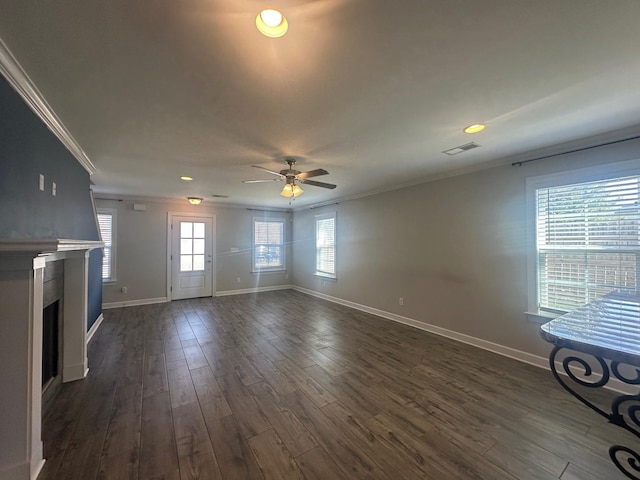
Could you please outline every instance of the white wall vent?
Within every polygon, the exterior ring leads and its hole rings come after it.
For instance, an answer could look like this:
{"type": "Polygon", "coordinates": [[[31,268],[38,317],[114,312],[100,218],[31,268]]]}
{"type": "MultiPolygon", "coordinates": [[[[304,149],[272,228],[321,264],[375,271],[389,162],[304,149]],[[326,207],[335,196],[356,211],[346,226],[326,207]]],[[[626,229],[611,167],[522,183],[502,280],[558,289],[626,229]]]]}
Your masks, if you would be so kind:
{"type": "Polygon", "coordinates": [[[466,151],[482,146],[474,142],[471,142],[466,144],[443,151],[445,154],[453,156],[466,151]]]}

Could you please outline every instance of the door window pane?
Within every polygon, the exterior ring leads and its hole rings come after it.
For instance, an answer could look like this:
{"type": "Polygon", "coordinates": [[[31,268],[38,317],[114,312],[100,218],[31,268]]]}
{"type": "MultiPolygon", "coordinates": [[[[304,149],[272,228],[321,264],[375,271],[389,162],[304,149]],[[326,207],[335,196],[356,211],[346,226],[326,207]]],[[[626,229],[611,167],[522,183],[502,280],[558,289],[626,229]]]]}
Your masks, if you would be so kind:
{"type": "Polygon", "coordinates": [[[193,223],[193,238],[205,238],[205,223],[200,222],[197,222],[193,223]]]}
{"type": "Polygon", "coordinates": [[[193,253],[196,254],[200,255],[204,255],[205,251],[205,240],[203,239],[194,239],[193,242],[193,253]]]}
{"type": "Polygon", "coordinates": [[[193,223],[191,222],[180,222],[180,234],[181,238],[192,238],[193,236],[193,223]]]}
{"type": "Polygon", "coordinates": [[[181,255],[180,258],[180,271],[183,272],[187,271],[191,271],[193,270],[193,266],[192,255],[181,255]]]}
{"type": "Polygon", "coordinates": [[[196,271],[201,271],[205,269],[205,259],[204,255],[193,255],[193,270],[196,271]]]}
{"type": "Polygon", "coordinates": [[[191,239],[181,239],[181,243],[180,254],[184,255],[185,254],[190,254],[194,253],[192,248],[193,244],[191,239]]]}

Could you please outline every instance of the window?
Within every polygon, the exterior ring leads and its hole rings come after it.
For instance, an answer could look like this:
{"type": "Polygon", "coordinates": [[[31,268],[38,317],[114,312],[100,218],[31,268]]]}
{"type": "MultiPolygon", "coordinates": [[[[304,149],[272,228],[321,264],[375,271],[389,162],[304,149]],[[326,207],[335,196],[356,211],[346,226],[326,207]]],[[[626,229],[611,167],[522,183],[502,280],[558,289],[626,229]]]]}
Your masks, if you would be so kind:
{"type": "Polygon", "coordinates": [[[254,219],[253,226],[253,271],[270,270],[282,270],[285,268],[284,259],[284,229],[285,219],[280,219],[262,220],[254,219]]]}
{"type": "Polygon", "coordinates": [[[103,282],[115,281],[115,249],[116,227],[116,213],[115,209],[98,209],[97,214],[98,222],[101,238],[105,245],[104,249],[102,275],[103,282]]]}
{"type": "Polygon", "coordinates": [[[180,272],[205,271],[205,223],[201,222],[184,222],[180,221],[180,272]]]}
{"type": "Polygon", "coordinates": [[[636,171],[633,175],[620,174],[580,183],[565,183],[536,187],[534,191],[535,209],[535,260],[537,300],[536,305],[538,312],[565,313],[613,291],[633,294],[637,291],[640,255],[640,176],[636,171]]]}
{"type": "Polygon", "coordinates": [[[316,275],[334,278],[336,277],[336,212],[328,214],[315,216],[316,244],[316,275]]]}

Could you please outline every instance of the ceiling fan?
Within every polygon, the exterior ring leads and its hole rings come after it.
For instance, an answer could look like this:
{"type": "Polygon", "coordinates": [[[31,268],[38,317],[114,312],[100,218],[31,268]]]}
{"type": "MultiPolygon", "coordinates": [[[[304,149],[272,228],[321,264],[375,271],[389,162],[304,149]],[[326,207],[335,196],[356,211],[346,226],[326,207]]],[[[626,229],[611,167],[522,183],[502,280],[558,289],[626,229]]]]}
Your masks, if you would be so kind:
{"type": "Polygon", "coordinates": [[[278,178],[261,180],[245,180],[241,183],[262,183],[274,181],[286,181],[285,185],[281,193],[282,196],[289,197],[296,197],[304,192],[298,183],[324,188],[331,189],[335,189],[337,185],[311,180],[308,178],[329,174],[329,172],[323,169],[317,169],[305,172],[301,172],[294,169],[296,162],[295,158],[286,158],[285,160],[289,167],[278,172],[256,165],[251,165],[274,175],[278,175],[278,178]]]}

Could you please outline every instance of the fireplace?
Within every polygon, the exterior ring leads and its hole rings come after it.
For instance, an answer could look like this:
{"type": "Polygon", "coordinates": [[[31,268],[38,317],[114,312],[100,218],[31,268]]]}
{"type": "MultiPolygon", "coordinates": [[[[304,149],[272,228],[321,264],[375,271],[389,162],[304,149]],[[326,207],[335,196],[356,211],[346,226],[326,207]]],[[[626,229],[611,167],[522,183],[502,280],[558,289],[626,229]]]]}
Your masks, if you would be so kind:
{"type": "Polygon", "coordinates": [[[61,387],[62,381],[61,375],[62,353],[64,298],[64,260],[47,261],[43,274],[43,311],[42,332],[43,336],[42,349],[42,414],[46,415],[61,387]]]}
{"type": "Polygon", "coordinates": [[[42,415],[45,416],[61,388],[62,380],[60,373],[62,342],[62,324],[61,305],[62,299],[59,299],[44,308],[43,315],[42,370],[42,415]]]}
{"type": "Polygon", "coordinates": [[[44,463],[42,452],[41,430],[43,393],[43,355],[49,355],[43,349],[44,317],[44,306],[58,303],[58,337],[49,348],[58,347],[56,370],[63,383],[83,379],[88,372],[87,353],[87,314],[88,254],[91,249],[101,247],[103,242],[64,240],[14,240],[0,239],[0,366],[0,380],[3,390],[0,400],[0,424],[2,431],[0,438],[0,480],[35,480],[44,463]],[[55,285],[45,281],[49,276],[46,266],[52,266],[49,272],[56,270],[56,263],[64,270],[64,279],[55,285]],[[52,291],[60,291],[60,296],[51,302],[49,297],[52,291]]]}
{"type": "Polygon", "coordinates": [[[44,308],[43,313],[43,334],[42,357],[42,382],[43,396],[48,388],[58,375],[59,343],[59,300],[44,308]]]}

